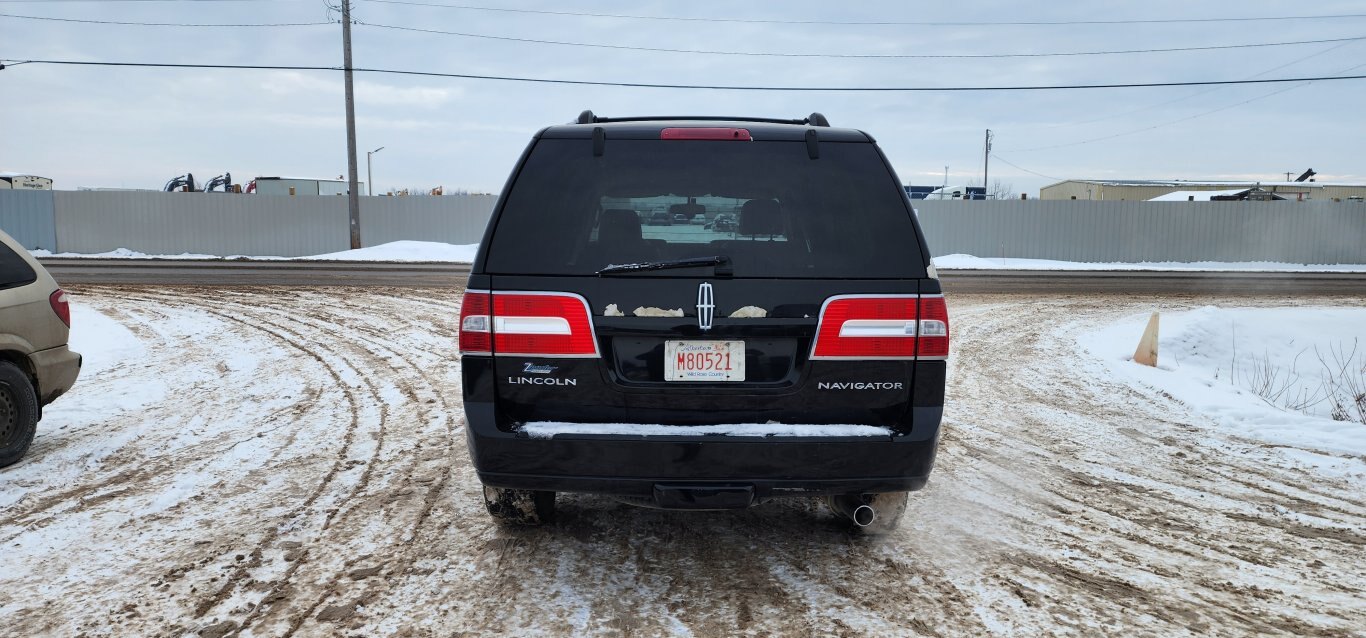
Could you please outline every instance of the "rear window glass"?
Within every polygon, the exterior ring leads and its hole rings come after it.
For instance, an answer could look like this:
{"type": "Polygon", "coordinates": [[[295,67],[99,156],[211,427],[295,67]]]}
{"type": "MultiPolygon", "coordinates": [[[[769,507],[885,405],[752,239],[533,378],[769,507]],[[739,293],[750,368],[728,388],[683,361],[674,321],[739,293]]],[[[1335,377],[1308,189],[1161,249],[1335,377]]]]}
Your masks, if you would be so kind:
{"type": "Polygon", "coordinates": [[[0,243],[0,289],[15,287],[31,283],[36,280],[36,273],[28,264],[24,258],[11,249],[5,243],[0,243]]]}
{"type": "MultiPolygon", "coordinates": [[[[606,266],[716,256],[728,257],[736,277],[800,278],[807,277],[914,278],[926,275],[915,230],[900,187],[872,143],[822,143],[819,159],[810,160],[803,142],[718,142],[609,139],[603,156],[593,157],[591,140],[539,140],[510,191],[489,246],[486,271],[501,274],[591,275],[606,266]]],[[[656,276],[697,276],[687,270],[655,271],[656,276]]]]}

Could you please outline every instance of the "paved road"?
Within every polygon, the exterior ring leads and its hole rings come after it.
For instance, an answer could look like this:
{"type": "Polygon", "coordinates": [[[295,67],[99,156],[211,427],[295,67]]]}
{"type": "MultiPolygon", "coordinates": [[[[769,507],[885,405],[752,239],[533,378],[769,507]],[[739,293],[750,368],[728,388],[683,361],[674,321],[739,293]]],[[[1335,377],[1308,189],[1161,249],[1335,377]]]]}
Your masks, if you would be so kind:
{"type": "MultiPolygon", "coordinates": [[[[278,285],[421,286],[462,287],[469,270],[468,264],[430,262],[246,261],[87,259],[64,259],[50,258],[41,260],[59,282],[77,284],[278,285]]],[[[961,294],[1017,293],[1026,294],[1171,293],[1268,296],[1301,295],[1360,295],[1366,292],[1366,273],[1137,271],[941,270],[941,277],[947,290],[961,294]]]]}

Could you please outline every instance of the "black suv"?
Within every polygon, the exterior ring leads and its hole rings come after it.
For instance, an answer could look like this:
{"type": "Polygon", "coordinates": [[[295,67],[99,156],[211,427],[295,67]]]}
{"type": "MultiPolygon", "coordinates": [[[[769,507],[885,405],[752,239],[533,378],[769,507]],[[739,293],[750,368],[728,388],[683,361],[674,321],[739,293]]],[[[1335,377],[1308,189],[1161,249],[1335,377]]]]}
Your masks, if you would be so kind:
{"type": "Polygon", "coordinates": [[[557,491],[601,493],[644,505],[682,509],[744,508],[775,496],[827,497],[833,508],[871,531],[896,526],[910,491],[924,487],[933,466],[941,420],[949,344],[947,308],[911,204],[888,162],[869,134],[833,127],[818,113],[800,120],[682,117],[602,118],[585,111],[575,124],[544,128],[532,139],[503,190],[473,264],[459,319],[468,446],[491,514],[500,520],[534,524],[550,519],[557,491]],[[641,224],[642,217],[683,203],[735,219],[732,227],[641,224]]]}

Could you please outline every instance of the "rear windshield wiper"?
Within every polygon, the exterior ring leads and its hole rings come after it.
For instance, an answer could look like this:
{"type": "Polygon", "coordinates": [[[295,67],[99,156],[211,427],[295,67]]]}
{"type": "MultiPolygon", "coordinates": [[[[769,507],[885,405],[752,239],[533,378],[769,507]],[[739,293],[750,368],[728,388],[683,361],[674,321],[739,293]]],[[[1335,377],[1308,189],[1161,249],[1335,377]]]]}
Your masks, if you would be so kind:
{"type": "Polygon", "coordinates": [[[701,257],[667,261],[648,262],[608,265],[595,273],[601,275],[639,272],[696,267],[717,266],[717,276],[725,275],[720,267],[728,265],[731,261],[727,256],[717,256],[701,257]]]}

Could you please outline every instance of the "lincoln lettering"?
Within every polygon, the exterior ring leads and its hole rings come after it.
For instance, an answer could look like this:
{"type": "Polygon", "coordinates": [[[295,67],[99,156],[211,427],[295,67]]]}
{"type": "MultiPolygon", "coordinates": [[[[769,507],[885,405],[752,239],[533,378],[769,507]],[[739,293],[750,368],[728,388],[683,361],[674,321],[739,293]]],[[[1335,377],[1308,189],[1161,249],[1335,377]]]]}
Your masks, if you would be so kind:
{"type": "Polygon", "coordinates": [[[543,385],[566,386],[577,386],[577,380],[546,377],[508,377],[508,383],[514,385],[543,385]]]}
{"type": "Polygon", "coordinates": [[[904,388],[903,383],[897,382],[818,382],[818,389],[823,390],[900,390],[904,388]]]}

